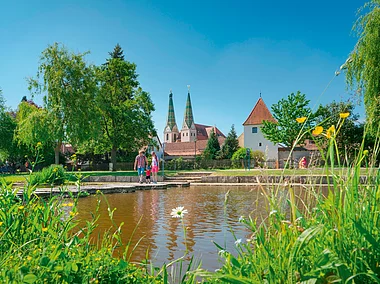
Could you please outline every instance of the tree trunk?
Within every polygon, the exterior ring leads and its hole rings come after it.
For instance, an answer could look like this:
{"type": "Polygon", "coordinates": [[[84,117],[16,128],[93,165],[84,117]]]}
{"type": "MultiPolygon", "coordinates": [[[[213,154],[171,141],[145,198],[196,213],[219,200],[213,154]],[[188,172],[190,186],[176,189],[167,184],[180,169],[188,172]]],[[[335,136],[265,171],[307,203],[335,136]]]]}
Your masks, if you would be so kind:
{"type": "Polygon", "coordinates": [[[62,143],[61,141],[58,141],[56,146],[54,150],[55,152],[55,164],[58,165],[59,163],[60,151],[62,143]]]}
{"type": "Polygon", "coordinates": [[[111,151],[111,156],[112,170],[115,171],[116,167],[116,156],[117,148],[115,147],[113,147],[111,151]]]}

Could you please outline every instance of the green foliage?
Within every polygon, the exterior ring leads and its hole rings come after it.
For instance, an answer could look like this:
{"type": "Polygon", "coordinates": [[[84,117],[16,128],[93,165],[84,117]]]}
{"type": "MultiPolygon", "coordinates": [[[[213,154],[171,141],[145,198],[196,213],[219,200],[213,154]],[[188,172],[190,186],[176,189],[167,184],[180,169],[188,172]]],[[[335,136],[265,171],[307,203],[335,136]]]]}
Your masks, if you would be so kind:
{"type": "Polygon", "coordinates": [[[31,104],[26,101],[22,101],[19,105],[16,115],[17,127],[15,133],[15,138],[18,143],[24,145],[30,149],[34,149],[36,145],[40,142],[44,145],[48,145],[52,148],[54,143],[53,137],[52,130],[49,126],[48,112],[44,109],[31,104]]]}
{"type": "MultiPolygon", "coordinates": [[[[249,148],[239,148],[238,150],[234,152],[231,158],[231,160],[233,164],[234,167],[240,168],[240,167],[244,168],[244,160],[248,159],[247,158],[247,149],[249,148]]],[[[250,159],[253,159],[253,151],[250,151],[250,159]]]]}
{"type": "Polygon", "coordinates": [[[50,166],[42,169],[41,171],[37,172],[31,176],[30,181],[31,185],[40,185],[44,184],[55,185],[59,185],[63,184],[66,178],[66,172],[62,166],[60,165],[52,165],[50,166]]]}
{"type": "Polygon", "coordinates": [[[301,133],[301,129],[309,129],[314,123],[314,116],[308,106],[310,101],[306,99],[306,95],[298,91],[296,94],[292,93],[285,99],[281,99],[277,104],[272,105],[272,115],[278,122],[264,121],[261,129],[265,137],[272,142],[276,144],[281,143],[289,147],[293,147],[294,143],[299,144],[303,143],[308,136],[304,135],[298,135],[301,133]],[[306,117],[306,121],[303,123],[299,123],[296,119],[306,117]]]}
{"type": "Polygon", "coordinates": [[[226,138],[222,147],[221,152],[221,158],[224,159],[231,159],[233,154],[236,152],[239,147],[239,143],[237,138],[238,138],[233,124],[231,127],[231,129],[226,138]]]}
{"type": "Polygon", "coordinates": [[[364,95],[364,101],[366,112],[366,121],[370,127],[371,132],[374,136],[378,135],[380,123],[380,68],[380,34],[379,30],[380,22],[380,0],[372,0],[366,4],[360,11],[362,13],[356,22],[353,28],[356,31],[359,38],[355,48],[346,62],[340,69],[347,69],[347,74],[346,79],[348,86],[356,89],[359,93],[364,95]]]}
{"type": "Polygon", "coordinates": [[[160,283],[159,276],[157,279],[136,265],[129,263],[126,257],[116,259],[113,255],[115,249],[120,243],[120,234],[121,227],[115,227],[105,233],[102,242],[97,245],[91,241],[99,216],[98,212],[102,195],[98,195],[98,206],[96,211],[83,227],[79,227],[79,220],[75,217],[78,213],[76,205],[77,199],[67,201],[61,197],[54,197],[46,200],[33,197],[33,187],[24,187],[24,195],[20,197],[16,195],[16,191],[4,184],[0,184],[1,195],[0,200],[0,282],[5,283],[115,283],[160,283]]]}
{"type": "Polygon", "coordinates": [[[251,151],[252,163],[253,166],[256,167],[262,167],[264,166],[265,156],[264,152],[263,152],[259,150],[254,150],[256,151],[251,151]]]}
{"type": "Polygon", "coordinates": [[[4,160],[5,159],[9,157],[16,146],[13,140],[14,131],[16,127],[16,121],[8,111],[5,105],[5,101],[2,95],[2,91],[0,88],[0,138],[1,136],[0,143],[0,160],[2,156],[4,160]]]}
{"type": "Polygon", "coordinates": [[[50,140],[58,142],[56,146],[56,162],[58,165],[58,153],[61,142],[66,140],[76,145],[94,135],[94,128],[97,124],[97,118],[92,110],[94,109],[94,95],[96,91],[95,68],[91,65],[87,65],[84,58],[86,54],[76,54],[71,52],[61,44],[55,43],[44,50],[41,55],[40,62],[36,78],[29,80],[29,88],[33,93],[40,94],[47,94],[44,96],[45,108],[48,114],[48,118],[49,123],[47,125],[50,129],[50,140]]]}
{"type": "MultiPolygon", "coordinates": [[[[339,156],[335,134],[318,143],[327,144],[327,154],[323,156],[326,166],[325,170],[328,184],[326,190],[322,190],[318,185],[298,190],[294,187],[285,183],[269,188],[260,188],[269,208],[267,216],[242,216],[239,220],[252,235],[246,240],[236,241],[236,250],[216,245],[224,262],[222,268],[215,273],[196,271],[195,275],[206,277],[209,283],[374,283],[380,283],[380,178],[377,167],[366,167],[364,180],[360,174],[363,161],[369,162],[373,159],[362,144],[354,162],[347,170],[340,170],[332,157],[339,156]]],[[[341,119],[334,127],[340,130],[345,121],[341,119]]],[[[380,140],[376,139],[375,152],[380,150],[380,140]]]]}
{"type": "Polygon", "coordinates": [[[212,129],[209,136],[206,147],[203,153],[203,157],[206,159],[208,159],[213,160],[217,158],[220,152],[220,145],[216,134],[214,131],[214,129],[212,129]]]}
{"type": "Polygon", "coordinates": [[[99,125],[101,134],[86,144],[82,149],[92,149],[95,153],[99,150],[104,153],[104,151],[110,151],[112,163],[116,163],[116,153],[118,149],[123,149],[132,152],[136,152],[144,145],[148,145],[151,137],[156,135],[151,115],[154,110],[154,105],[148,93],[142,90],[137,79],[136,64],[124,60],[121,49],[116,46],[114,52],[110,53],[111,58],[107,59],[107,63],[97,69],[97,81],[100,86],[95,98],[96,106],[95,110],[96,116],[100,118],[99,125]]]}
{"type": "Polygon", "coordinates": [[[354,113],[355,105],[351,102],[336,102],[334,101],[324,106],[320,106],[316,113],[316,123],[321,126],[325,129],[327,129],[332,125],[338,125],[340,118],[339,113],[350,113],[349,117],[345,119],[345,123],[340,126],[339,133],[335,136],[335,140],[340,154],[344,157],[344,156],[353,158],[360,147],[363,140],[364,128],[363,124],[358,124],[359,115],[354,113]]]}

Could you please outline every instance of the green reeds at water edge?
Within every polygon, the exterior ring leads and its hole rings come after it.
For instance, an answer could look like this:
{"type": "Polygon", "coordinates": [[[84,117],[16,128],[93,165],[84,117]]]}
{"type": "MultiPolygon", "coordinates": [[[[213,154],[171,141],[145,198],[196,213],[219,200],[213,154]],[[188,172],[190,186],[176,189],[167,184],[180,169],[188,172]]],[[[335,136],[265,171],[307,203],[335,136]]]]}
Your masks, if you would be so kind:
{"type": "Polygon", "coordinates": [[[285,184],[269,189],[261,188],[268,204],[268,217],[260,219],[256,216],[241,217],[239,221],[243,223],[252,235],[246,240],[236,240],[236,251],[228,251],[217,243],[224,265],[215,273],[200,271],[194,272],[199,276],[207,278],[209,283],[351,283],[380,283],[380,170],[376,167],[379,150],[379,141],[377,141],[371,155],[361,147],[355,160],[350,164],[346,161],[344,166],[349,167],[344,170],[339,170],[341,156],[336,147],[335,136],[339,129],[339,125],[336,129],[331,128],[324,134],[320,128],[315,135],[326,135],[324,156],[326,163],[326,174],[332,182],[327,185],[327,193],[320,190],[320,185],[309,186],[302,189],[315,201],[308,204],[297,199],[293,186],[285,184]],[[361,183],[360,172],[362,164],[367,165],[367,178],[365,184],[361,183]],[[283,202],[279,196],[283,196],[286,191],[288,207],[284,209],[283,202]]]}

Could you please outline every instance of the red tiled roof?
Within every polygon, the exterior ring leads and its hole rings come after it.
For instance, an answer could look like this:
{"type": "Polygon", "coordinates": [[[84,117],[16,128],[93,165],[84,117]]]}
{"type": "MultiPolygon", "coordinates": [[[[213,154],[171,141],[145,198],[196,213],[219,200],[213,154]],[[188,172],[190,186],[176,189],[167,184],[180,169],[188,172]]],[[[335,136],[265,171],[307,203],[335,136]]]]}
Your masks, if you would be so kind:
{"type": "Polygon", "coordinates": [[[217,136],[218,137],[224,137],[225,139],[225,135],[216,127],[204,125],[199,124],[195,124],[195,125],[197,132],[197,140],[208,140],[211,131],[213,128],[215,132],[217,136]]]}
{"type": "Polygon", "coordinates": [[[271,113],[262,99],[260,97],[255,106],[246,120],[243,124],[244,125],[257,125],[262,124],[264,120],[265,121],[277,122],[273,117],[271,113]]]}
{"type": "MultiPolygon", "coordinates": [[[[179,156],[177,157],[184,156],[194,156],[195,152],[195,150],[197,155],[202,154],[205,149],[207,145],[207,140],[199,140],[195,142],[184,142],[166,143],[165,146],[165,156],[179,156]]],[[[218,140],[220,145],[223,145],[225,138],[220,136],[219,135],[218,140]]]]}

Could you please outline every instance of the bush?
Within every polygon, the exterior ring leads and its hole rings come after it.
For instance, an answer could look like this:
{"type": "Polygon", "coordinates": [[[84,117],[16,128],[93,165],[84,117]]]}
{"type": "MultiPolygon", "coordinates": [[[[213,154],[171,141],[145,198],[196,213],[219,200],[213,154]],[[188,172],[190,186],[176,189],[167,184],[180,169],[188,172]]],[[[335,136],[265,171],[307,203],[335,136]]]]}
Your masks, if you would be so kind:
{"type": "Polygon", "coordinates": [[[66,172],[62,166],[60,165],[52,165],[50,166],[42,169],[42,170],[31,175],[30,181],[31,185],[47,184],[52,185],[60,185],[64,183],[66,176],[66,172]]]}

